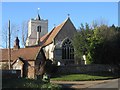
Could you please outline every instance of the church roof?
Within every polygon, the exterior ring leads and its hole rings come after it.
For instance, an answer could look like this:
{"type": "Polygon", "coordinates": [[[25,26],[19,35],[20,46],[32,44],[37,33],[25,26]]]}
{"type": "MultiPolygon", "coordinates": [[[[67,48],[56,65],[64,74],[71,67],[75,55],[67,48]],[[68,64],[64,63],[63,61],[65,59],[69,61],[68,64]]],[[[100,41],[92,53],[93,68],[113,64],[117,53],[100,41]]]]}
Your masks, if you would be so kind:
{"type": "Polygon", "coordinates": [[[70,20],[69,16],[64,22],[57,26],[53,28],[51,32],[49,33],[48,33],[42,37],[40,38],[42,39],[40,39],[43,46],[45,46],[52,43],[54,38],[56,37],[56,36],[66,23],[69,19],[70,20]]]}
{"type": "MultiPolygon", "coordinates": [[[[36,58],[38,54],[41,49],[40,45],[39,47],[32,47],[26,48],[22,48],[15,50],[17,49],[11,49],[11,61],[18,59],[18,57],[20,57],[26,60],[36,60],[36,58]]],[[[2,62],[7,61],[8,61],[8,49],[1,49],[2,55],[0,59],[0,61],[4,61],[2,62]]]]}
{"type": "Polygon", "coordinates": [[[36,20],[40,20],[41,19],[39,13],[36,17],[36,20]]]}

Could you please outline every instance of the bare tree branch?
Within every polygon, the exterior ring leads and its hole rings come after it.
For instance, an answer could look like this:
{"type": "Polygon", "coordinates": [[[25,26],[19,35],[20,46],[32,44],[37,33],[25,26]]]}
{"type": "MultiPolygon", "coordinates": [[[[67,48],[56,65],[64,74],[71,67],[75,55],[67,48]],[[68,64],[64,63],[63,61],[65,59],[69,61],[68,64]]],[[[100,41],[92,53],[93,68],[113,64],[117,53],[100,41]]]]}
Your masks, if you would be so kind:
{"type": "MultiPolygon", "coordinates": [[[[0,45],[4,48],[7,48],[8,44],[7,45],[8,41],[8,23],[5,23],[2,29],[2,45],[0,45]]],[[[11,43],[12,48],[13,46],[14,40],[17,35],[18,31],[17,33],[18,27],[18,25],[12,23],[11,26],[11,34],[10,32],[11,38],[11,42],[10,40],[11,43]]]]}
{"type": "Polygon", "coordinates": [[[28,28],[28,23],[27,25],[28,22],[27,21],[23,21],[22,24],[22,44],[25,48],[27,36],[28,34],[28,30],[27,32],[28,28]]]}

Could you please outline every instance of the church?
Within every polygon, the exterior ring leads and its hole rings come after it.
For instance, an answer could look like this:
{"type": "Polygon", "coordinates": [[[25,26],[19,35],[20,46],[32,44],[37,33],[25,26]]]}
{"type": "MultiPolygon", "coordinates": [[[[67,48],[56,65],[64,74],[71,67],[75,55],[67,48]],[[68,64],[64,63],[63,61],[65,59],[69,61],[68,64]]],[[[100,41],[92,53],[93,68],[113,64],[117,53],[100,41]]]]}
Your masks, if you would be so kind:
{"type": "Polygon", "coordinates": [[[74,54],[74,48],[72,42],[74,34],[77,32],[76,29],[69,16],[60,24],[59,25],[54,27],[49,33],[48,30],[48,20],[41,19],[40,15],[38,14],[36,18],[29,20],[28,25],[28,36],[26,42],[26,47],[37,46],[41,46],[43,48],[46,58],[47,59],[51,60],[58,65],[61,65],[74,64],[74,59],[75,61],[74,54]]]}
{"type": "Polygon", "coordinates": [[[19,39],[17,36],[14,43],[14,47],[10,49],[11,55],[10,53],[10,58],[8,56],[8,49],[1,49],[2,53],[2,57],[0,59],[0,68],[5,69],[2,67],[8,65],[9,62],[10,64],[11,69],[18,70],[22,71],[21,72],[21,77],[35,78],[39,75],[43,74],[44,72],[43,68],[45,66],[46,60],[51,60],[53,64],[55,64],[58,66],[72,65],[75,64],[74,49],[73,43],[72,43],[74,35],[77,32],[75,27],[70,18],[71,17],[67,17],[62,23],[55,27],[49,32],[48,31],[48,20],[41,19],[40,15],[38,14],[36,18],[32,19],[29,20],[28,25],[28,34],[26,42],[26,47],[24,48],[20,48],[19,43],[19,39]],[[9,58],[10,60],[8,63],[9,58]]]}

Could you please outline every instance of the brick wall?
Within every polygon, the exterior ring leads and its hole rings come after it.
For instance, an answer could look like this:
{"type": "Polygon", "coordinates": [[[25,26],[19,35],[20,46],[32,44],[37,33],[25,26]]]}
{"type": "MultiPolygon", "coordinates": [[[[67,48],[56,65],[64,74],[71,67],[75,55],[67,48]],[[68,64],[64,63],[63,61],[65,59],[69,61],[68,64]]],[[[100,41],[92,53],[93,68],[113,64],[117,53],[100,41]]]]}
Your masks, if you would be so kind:
{"type": "Polygon", "coordinates": [[[28,61],[29,65],[28,66],[28,70],[27,77],[29,78],[33,78],[34,80],[35,76],[35,62],[33,61],[28,61]]]}

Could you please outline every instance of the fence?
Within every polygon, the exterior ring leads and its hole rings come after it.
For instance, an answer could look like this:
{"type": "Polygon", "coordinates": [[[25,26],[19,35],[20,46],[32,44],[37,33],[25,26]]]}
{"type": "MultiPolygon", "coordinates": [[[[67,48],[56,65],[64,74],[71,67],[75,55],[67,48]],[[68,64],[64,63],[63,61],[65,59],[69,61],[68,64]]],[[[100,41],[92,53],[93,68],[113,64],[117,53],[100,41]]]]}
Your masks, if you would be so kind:
{"type": "Polygon", "coordinates": [[[58,67],[58,69],[57,73],[63,74],[76,73],[83,73],[96,72],[113,72],[113,73],[117,71],[119,68],[117,66],[113,65],[106,65],[96,64],[92,64],[90,65],[78,65],[66,66],[62,66],[58,67]]]}
{"type": "Polygon", "coordinates": [[[3,79],[14,78],[20,78],[21,76],[21,70],[0,70],[2,73],[2,77],[3,79]]]}

